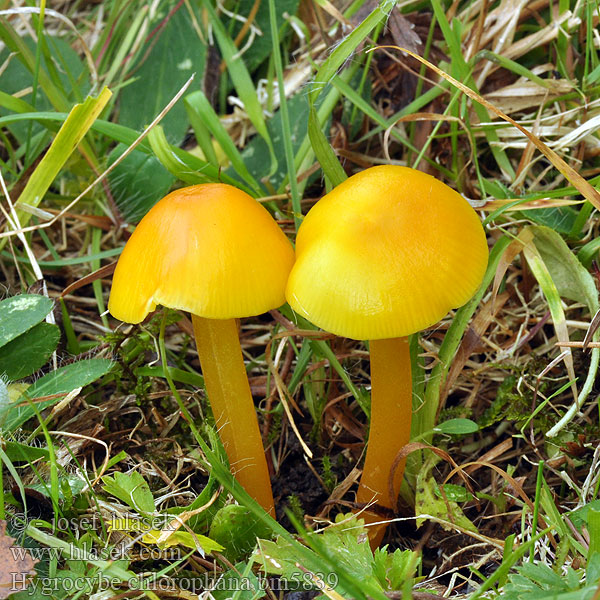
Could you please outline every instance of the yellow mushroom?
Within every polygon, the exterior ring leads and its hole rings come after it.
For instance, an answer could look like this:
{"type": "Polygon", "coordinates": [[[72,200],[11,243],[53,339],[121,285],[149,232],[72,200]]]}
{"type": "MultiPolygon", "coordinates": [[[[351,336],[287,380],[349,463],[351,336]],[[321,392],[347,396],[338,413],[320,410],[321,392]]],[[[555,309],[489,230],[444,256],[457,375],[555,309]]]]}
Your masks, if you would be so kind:
{"type": "MultiPolygon", "coordinates": [[[[375,503],[394,510],[404,468],[404,460],[396,470],[393,479],[394,498],[389,495],[389,479],[393,463],[400,449],[409,442],[412,412],[411,366],[407,336],[434,325],[450,310],[466,303],[478,289],[487,266],[488,252],[485,234],[477,214],[462,196],[431,176],[409,168],[387,165],[370,168],[349,178],[325,196],[310,210],[299,229],[296,246],[296,261],[287,283],[286,298],[296,312],[328,332],[359,340],[370,340],[371,380],[371,414],[368,446],[357,498],[360,503],[375,503]]],[[[380,540],[384,528],[373,528],[372,537],[380,540]]],[[[367,514],[367,520],[373,522],[377,517],[367,514]]]]}
{"type": "Polygon", "coordinates": [[[180,189],[163,198],[144,216],[127,243],[116,267],[108,308],[114,317],[130,323],[140,323],[158,304],[191,312],[198,352],[208,395],[219,433],[238,481],[267,511],[273,513],[273,499],[268,471],[254,406],[240,347],[236,319],[260,314],[283,304],[285,284],[294,259],[293,247],[264,207],[238,188],[224,184],[205,184],[180,189]]]}

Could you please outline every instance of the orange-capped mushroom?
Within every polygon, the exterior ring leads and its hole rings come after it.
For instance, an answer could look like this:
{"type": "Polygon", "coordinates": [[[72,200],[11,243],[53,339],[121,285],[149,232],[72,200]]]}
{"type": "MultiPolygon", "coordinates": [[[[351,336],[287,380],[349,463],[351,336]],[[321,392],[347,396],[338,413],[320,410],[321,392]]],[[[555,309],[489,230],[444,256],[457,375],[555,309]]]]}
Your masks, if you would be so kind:
{"type": "MultiPolygon", "coordinates": [[[[296,261],[287,283],[286,298],[296,312],[325,330],[345,337],[370,341],[372,396],[369,442],[357,498],[360,503],[375,502],[393,510],[404,471],[404,461],[396,469],[393,479],[394,498],[389,495],[389,478],[393,463],[400,449],[409,442],[412,411],[411,365],[407,336],[435,324],[451,309],[465,304],[478,289],[487,266],[488,252],[485,234],[477,214],[462,196],[430,175],[405,167],[387,165],[370,168],[349,178],[317,202],[300,225],[296,245],[296,261]]],[[[378,541],[384,533],[382,527],[373,529],[373,539],[378,541]]],[[[367,515],[369,521],[377,520],[375,515],[367,515]]]]}
{"type": "Polygon", "coordinates": [[[285,284],[294,259],[294,248],[265,208],[243,191],[227,184],[203,184],[180,189],[163,198],[143,218],[126,244],[115,271],[108,309],[115,318],[131,323],[140,323],[158,304],[191,312],[197,346],[207,391],[219,433],[238,481],[268,511],[273,512],[273,500],[265,456],[238,338],[236,318],[260,314],[283,304],[285,284]]]}

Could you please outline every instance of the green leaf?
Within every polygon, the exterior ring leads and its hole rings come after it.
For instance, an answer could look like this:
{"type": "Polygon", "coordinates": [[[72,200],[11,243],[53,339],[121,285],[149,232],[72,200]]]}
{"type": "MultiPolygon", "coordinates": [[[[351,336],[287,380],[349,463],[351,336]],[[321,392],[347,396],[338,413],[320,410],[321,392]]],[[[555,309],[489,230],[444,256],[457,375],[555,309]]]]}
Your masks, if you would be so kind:
{"type": "MultiPolygon", "coordinates": [[[[134,150],[108,175],[114,200],[127,221],[136,223],[168,192],[175,180],[174,176],[166,170],[155,156],[134,150]]],[[[110,153],[108,160],[110,166],[126,149],[126,145],[120,144],[110,153]]]]}
{"type": "Polygon", "coordinates": [[[439,424],[434,430],[438,432],[450,435],[463,435],[473,433],[479,430],[479,426],[472,420],[464,418],[454,418],[439,424]]]}
{"type": "Polygon", "coordinates": [[[148,484],[140,473],[136,471],[127,474],[116,471],[112,476],[105,476],[102,478],[104,491],[116,497],[135,510],[141,513],[153,513],[156,509],[153,496],[148,484]]]}
{"type": "Polygon", "coordinates": [[[583,506],[571,512],[567,513],[567,515],[575,527],[581,532],[583,526],[587,527],[588,519],[588,515],[590,510],[600,511],[600,499],[596,499],[591,501],[583,506]]]}
{"type": "Polygon", "coordinates": [[[534,243],[542,258],[560,295],[565,298],[587,305],[591,313],[595,313],[599,306],[597,290],[592,276],[582,265],[559,234],[548,227],[538,226],[529,226],[534,235],[534,243]]]}
{"type": "MultiPolygon", "coordinates": [[[[444,484],[442,487],[444,493],[447,499],[454,502],[466,502],[472,500],[474,497],[467,489],[462,486],[451,484],[444,484]]],[[[435,489],[435,493],[437,497],[442,498],[444,497],[439,487],[435,489]]]]}
{"type": "Polygon", "coordinates": [[[53,301],[44,296],[28,294],[22,294],[4,300],[0,302],[0,347],[21,335],[43,320],[49,314],[53,307],[53,301]]]}
{"type": "Polygon", "coordinates": [[[357,48],[378,24],[388,17],[389,14],[396,4],[396,0],[381,0],[377,8],[370,13],[357,27],[353,29],[333,51],[320,67],[315,77],[315,83],[310,93],[310,100],[313,104],[325,86],[326,82],[329,82],[357,48]]]}
{"type": "Polygon", "coordinates": [[[41,448],[7,440],[4,444],[3,449],[7,457],[13,462],[22,461],[27,462],[31,462],[40,458],[47,460],[49,459],[49,451],[45,448],[41,448]]]}
{"type": "Polygon", "coordinates": [[[45,396],[59,395],[36,403],[36,409],[40,411],[59,402],[65,395],[98,379],[110,371],[114,363],[106,359],[85,359],[58,369],[42,377],[28,387],[26,391],[16,402],[4,407],[0,407],[0,423],[4,431],[12,432],[36,414],[33,407],[29,405],[28,399],[32,401],[45,396]]]}
{"type": "MultiPolygon", "coordinates": [[[[170,17],[165,26],[156,33],[157,39],[148,40],[148,47],[152,47],[147,57],[142,53],[143,62],[134,71],[135,81],[123,88],[119,97],[119,122],[131,128],[141,130],[150,123],[195,71],[196,77],[192,84],[193,88],[200,89],[206,61],[207,51],[194,26],[193,20],[185,4],[170,17]]],[[[189,124],[183,104],[178,102],[162,119],[162,124],[167,132],[171,143],[179,145],[183,139],[189,124]]]]}
{"type": "Polygon", "coordinates": [[[0,374],[4,373],[7,378],[14,381],[31,375],[45,364],[56,349],[60,338],[60,330],[56,325],[42,322],[0,348],[0,374]]]}
{"type": "Polygon", "coordinates": [[[572,208],[568,207],[562,207],[542,208],[533,210],[525,211],[518,213],[521,218],[528,219],[540,225],[549,227],[557,232],[564,234],[569,234],[574,226],[579,212],[572,208]]]}

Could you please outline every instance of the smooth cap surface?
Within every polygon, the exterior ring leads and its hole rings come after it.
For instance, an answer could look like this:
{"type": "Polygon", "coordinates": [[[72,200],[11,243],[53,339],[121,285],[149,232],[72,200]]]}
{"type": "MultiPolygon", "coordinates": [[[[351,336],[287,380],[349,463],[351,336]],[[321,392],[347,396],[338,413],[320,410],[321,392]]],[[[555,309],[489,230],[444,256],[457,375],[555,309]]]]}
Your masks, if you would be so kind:
{"type": "Polygon", "coordinates": [[[163,198],[145,215],[126,244],[115,270],[108,311],[115,317],[129,323],[140,323],[158,304],[187,311],[202,317],[220,319],[251,316],[276,308],[285,302],[284,293],[286,281],[294,260],[294,248],[265,208],[243,191],[227,184],[203,184],[180,189],[163,198]]]}
{"type": "Polygon", "coordinates": [[[349,178],[325,196],[310,210],[299,229],[296,246],[296,261],[288,281],[285,297],[295,311],[326,331],[354,339],[383,339],[408,335],[436,324],[449,310],[465,304],[479,288],[487,265],[488,251],[484,230],[476,213],[462,196],[430,175],[405,167],[387,165],[370,168],[349,178]]]}

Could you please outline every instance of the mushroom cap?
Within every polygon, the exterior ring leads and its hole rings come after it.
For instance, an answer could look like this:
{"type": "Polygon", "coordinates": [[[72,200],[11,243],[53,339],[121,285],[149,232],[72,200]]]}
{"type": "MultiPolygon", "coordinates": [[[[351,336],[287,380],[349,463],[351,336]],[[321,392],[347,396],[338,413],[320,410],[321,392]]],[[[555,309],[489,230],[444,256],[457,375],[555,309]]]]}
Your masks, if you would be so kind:
{"type": "Polygon", "coordinates": [[[245,192],[227,184],[205,184],[178,189],[160,200],[143,218],[126,244],[115,270],[108,311],[115,317],[128,323],[139,323],[159,304],[172,308],[181,309],[206,318],[223,319],[256,315],[277,307],[285,302],[284,292],[286,281],[294,260],[294,248],[266,209],[245,192]]]}
{"type": "Polygon", "coordinates": [[[326,331],[354,339],[381,339],[405,336],[436,324],[449,310],[465,304],[478,289],[487,266],[488,252],[485,233],[476,212],[462,196],[430,175],[405,167],[387,165],[369,168],[349,178],[317,202],[300,225],[296,245],[296,262],[288,280],[285,297],[295,311],[326,331]]]}

